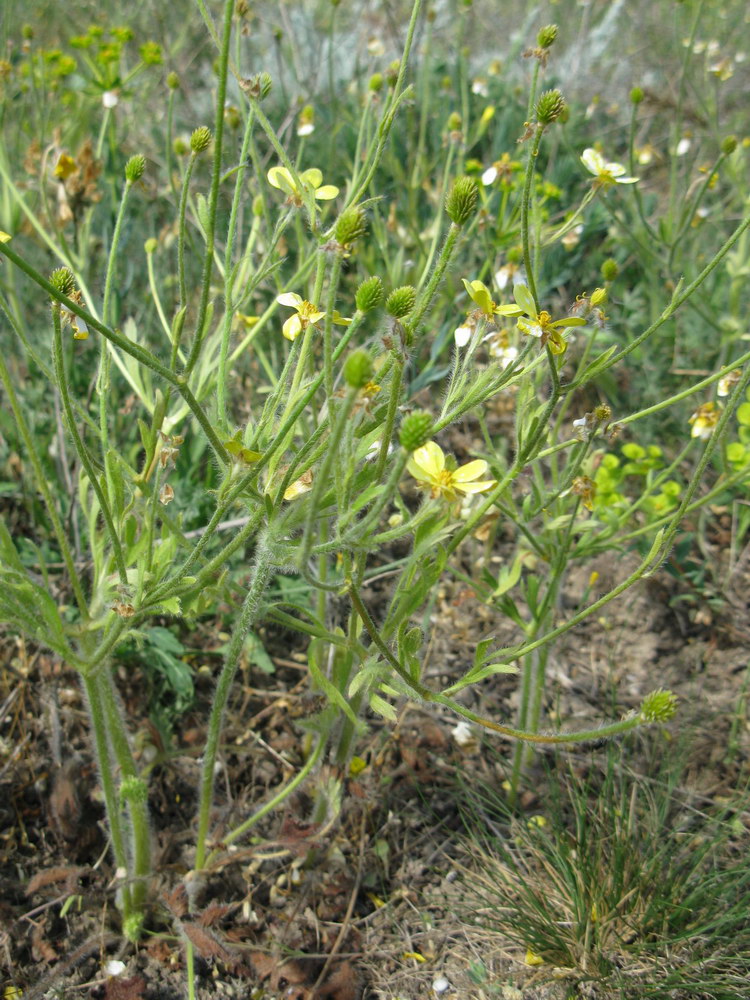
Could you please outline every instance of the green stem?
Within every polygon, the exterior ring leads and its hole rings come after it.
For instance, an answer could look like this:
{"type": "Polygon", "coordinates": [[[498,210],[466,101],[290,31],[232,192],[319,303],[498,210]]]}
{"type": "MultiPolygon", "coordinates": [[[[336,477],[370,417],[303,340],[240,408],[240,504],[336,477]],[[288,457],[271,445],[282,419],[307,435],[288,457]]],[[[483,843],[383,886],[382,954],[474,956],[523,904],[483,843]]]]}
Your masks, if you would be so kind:
{"type": "MultiPolygon", "coordinates": [[[[113,778],[114,768],[110,755],[110,750],[107,732],[107,724],[101,690],[101,675],[82,674],[81,676],[87,700],[97,762],[116,867],[123,872],[129,873],[129,865],[122,828],[122,815],[113,778]]],[[[132,911],[131,887],[127,879],[121,887],[123,918],[129,917],[132,911]]]]}
{"type": "Polygon", "coordinates": [[[68,575],[79,612],[84,620],[89,619],[89,611],[80,578],[76,569],[72,553],[43,468],[34,437],[27,423],[2,353],[0,351],[0,377],[17,426],[33,469],[37,487],[45,503],[68,575]]]}
{"type": "Polygon", "coordinates": [[[55,372],[67,425],[77,453],[99,502],[109,537],[121,585],[127,587],[128,582],[125,562],[120,542],[112,517],[108,501],[88,452],[79,434],[71,404],[63,355],[60,309],[56,303],[53,307],[53,323],[54,327],[53,350],[55,372]]]}
{"type": "Polygon", "coordinates": [[[205,866],[208,832],[215,779],[215,767],[224,712],[247,634],[257,618],[261,605],[261,601],[271,569],[270,554],[265,546],[259,543],[256,553],[251,583],[242,606],[239,618],[234,628],[214,696],[209,720],[201,775],[195,869],[201,871],[205,866]]]}
{"type": "Polygon", "coordinates": [[[67,310],[84,320],[89,327],[95,330],[116,346],[156,373],[171,385],[175,386],[199,423],[222,465],[228,466],[230,462],[229,456],[219,440],[207,415],[191,391],[184,376],[179,376],[162,364],[150,351],[102,323],[86,310],[63,294],[5,243],[0,243],[0,252],[10,259],[14,264],[67,310]]]}

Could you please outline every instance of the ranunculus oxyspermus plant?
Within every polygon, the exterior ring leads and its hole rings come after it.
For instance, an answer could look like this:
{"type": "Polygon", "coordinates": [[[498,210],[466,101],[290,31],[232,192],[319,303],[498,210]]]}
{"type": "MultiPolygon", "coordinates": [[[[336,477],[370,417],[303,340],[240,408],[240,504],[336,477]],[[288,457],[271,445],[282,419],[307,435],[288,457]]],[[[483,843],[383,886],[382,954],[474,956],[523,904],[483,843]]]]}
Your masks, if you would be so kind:
{"type": "MultiPolygon", "coordinates": [[[[422,4],[415,0],[402,55],[387,92],[361,112],[368,117],[349,177],[335,176],[291,157],[265,110],[272,83],[267,73],[236,79],[244,127],[238,156],[227,144],[225,106],[230,80],[234,0],[226,0],[219,36],[214,127],[194,130],[175,210],[175,306],[170,315],[153,281],[149,287],[164,335],[161,351],[129,321],[118,326],[114,304],[122,229],[147,167],[142,155],[128,159],[99,300],[53,231],[44,238],[62,263],[47,279],[28,262],[24,234],[5,235],[0,249],[8,264],[51,298],[52,363],[38,362],[60,397],[65,427],[78,461],[77,508],[91,569],[82,572],[6,360],[0,355],[0,376],[65,568],[65,584],[29,574],[6,527],[0,525],[0,618],[46,645],[78,672],[85,691],[119,882],[117,897],[127,938],[138,939],[146,918],[152,872],[147,781],[139,771],[110,665],[117,648],[154,618],[190,616],[217,603],[223,570],[248,553],[237,614],[216,683],[203,752],[192,884],[330,757],[343,779],[368,710],[395,721],[394,700],[405,697],[434,705],[524,747],[606,738],[673,716],[673,694],[655,689],[631,715],[580,731],[543,729],[546,657],[551,643],[661,565],[685,516],[702,502],[698,491],[750,379],[749,352],[649,410],[614,415],[604,402],[579,417],[578,395],[648,342],[722,261],[750,224],[745,218],[697,276],[675,290],[659,318],[624,347],[597,348],[610,283],[563,305],[545,283],[545,253],[601,193],[625,197],[639,181],[593,148],[582,151],[581,166],[594,175],[583,203],[558,227],[535,216],[536,167],[545,138],[567,111],[560,92],[537,90],[556,32],[550,27],[540,32],[522,147],[526,165],[516,195],[521,237],[511,301],[497,301],[483,274],[467,273],[454,303],[455,349],[439,405],[420,410],[410,396],[410,367],[420,364],[450,270],[462,274],[462,253],[476,232],[479,189],[472,176],[456,176],[447,186],[434,227],[442,235],[418,283],[387,287],[384,273],[363,274],[355,293],[346,279],[367,241],[373,182],[407,99],[410,52],[422,4]],[[304,722],[311,740],[299,772],[254,812],[212,841],[211,811],[224,712],[248,632],[270,619],[307,636],[310,686],[324,696],[325,707],[304,722]],[[461,551],[482,552],[502,525],[518,539],[515,553],[496,576],[477,572],[477,595],[518,626],[521,642],[499,650],[491,638],[477,643],[473,662],[444,689],[424,678],[425,636],[414,620],[461,551]],[[698,454],[673,503],[648,507],[676,467],[643,479],[641,497],[597,506],[597,471],[615,433],[698,393],[690,446],[698,454]],[[566,619],[558,601],[567,569],[598,552],[616,550],[640,509],[649,516],[637,529],[650,543],[636,567],[613,588],[566,619]],[[202,436],[220,477],[206,501],[211,515],[189,538],[169,508],[176,491],[170,480],[181,447],[202,436]],[[514,399],[514,439],[488,437],[481,453],[460,460],[450,453],[448,427],[482,410],[501,392],[514,399]],[[521,708],[516,723],[484,717],[455,696],[501,672],[520,672],[521,708]],[[271,388],[240,411],[233,381],[235,368],[262,346],[261,333],[277,338],[278,369],[267,372],[271,388]],[[389,604],[375,615],[362,595],[377,556],[408,540],[409,554],[395,561],[389,604]],[[136,396],[141,449],[111,432],[122,392],[136,396]],[[272,581],[280,574],[297,574],[314,596],[312,607],[270,599],[272,581]],[[74,368],[97,365],[94,405],[72,390],[74,368]],[[281,287],[274,282],[281,242],[294,248],[295,269],[281,287]],[[736,371],[724,408],[706,409],[705,393],[736,371]],[[210,156],[208,190],[195,194],[194,170],[210,156]],[[236,333],[236,318],[258,300],[266,310],[236,333]],[[261,172],[255,144],[261,137],[277,162],[261,172]],[[200,253],[202,278],[197,288],[189,280],[190,254],[200,253]],[[251,231],[244,231],[243,204],[255,197],[251,231]]],[[[144,232],[149,269],[160,243],[144,232]]],[[[6,310],[28,351],[21,314],[6,310]]],[[[744,481],[745,468],[735,468],[721,485],[744,481]]],[[[516,756],[513,786],[522,779],[524,754],[516,756]]],[[[321,809],[337,796],[320,784],[321,809]]]]}

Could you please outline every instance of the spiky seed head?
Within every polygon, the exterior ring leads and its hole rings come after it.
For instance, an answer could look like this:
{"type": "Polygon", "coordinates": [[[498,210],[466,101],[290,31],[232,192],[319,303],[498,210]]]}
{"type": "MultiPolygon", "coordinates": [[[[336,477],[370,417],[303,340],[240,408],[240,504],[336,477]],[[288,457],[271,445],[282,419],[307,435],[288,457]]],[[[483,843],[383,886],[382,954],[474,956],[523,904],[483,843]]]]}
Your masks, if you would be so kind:
{"type": "Polygon", "coordinates": [[[535,111],[537,121],[542,125],[549,125],[560,118],[566,108],[566,104],[560,91],[556,89],[554,90],[544,91],[537,102],[535,111]]]}
{"type": "Polygon", "coordinates": [[[369,353],[363,349],[356,349],[348,355],[344,364],[343,373],[345,381],[350,387],[359,389],[366,385],[372,379],[373,371],[373,362],[369,353]]]}
{"type": "Polygon", "coordinates": [[[648,694],[643,701],[640,714],[643,720],[647,722],[665,722],[672,718],[676,712],[677,698],[670,690],[659,689],[648,694]]]}
{"type": "Polygon", "coordinates": [[[383,300],[383,289],[382,282],[379,276],[374,276],[365,280],[358,288],[355,299],[357,309],[362,313],[366,313],[380,306],[383,300]]]}
{"type": "Polygon", "coordinates": [[[630,100],[632,104],[637,105],[641,103],[644,99],[645,95],[643,90],[640,86],[636,86],[631,89],[630,94],[630,100]]]}
{"type": "Polygon", "coordinates": [[[614,258],[607,258],[602,264],[600,270],[601,275],[604,281],[611,282],[615,280],[619,273],[619,268],[617,262],[614,258]]]}
{"type": "Polygon", "coordinates": [[[179,87],[180,81],[178,74],[173,71],[168,74],[166,79],[167,85],[170,90],[175,90],[179,87]]]}
{"type": "Polygon", "coordinates": [[[145,157],[140,154],[136,154],[127,161],[125,168],[125,176],[127,181],[132,184],[140,180],[144,173],[146,164],[145,157]]]}
{"type": "Polygon", "coordinates": [[[738,143],[737,137],[734,135],[728,135],[723,140],[721,144],[721,152],[725,155],[729,155],[734,152],[737,147],[738,143]]]}
{"type": "Polygon", "coordinates": [[[407,452],[411,453],[422,447],[430,440],[433,424],[433,417],[428,411],[415,411],[404,418],[399,431],[399,441],[401,445],[407,452]]]}
{"type": "Polygon", "coordinates": [[[139,941],[143,933],[144,915],[141,913],[131,913],[122,921],[122,929],[125,937],[128,941],[135,942],[139,941]]]}
{"type": "Polygon", "coordinates": [[[190,141],[190,147],[193,153],[197,155],[205,151],[211,143],[212,139],[212,134],[210,129],[206,126],[202,126],[193,131],[190,141]]]}
{"type": "Polygon", "coordinates": [[[473,216],[476,210],[478,194],[477,184],[472,177],[464,176],[455,180],[446,198],[445,207],[448,215],[452,222],[458,226],[464,226],[473,216]]]}
{"type": "Polygon", "coordinates": [[[385,81],[382,73],[376,71],[370,78],[368,84],[368,89],[372,92],[376,93],[382,90],[385,81]]]}
{"type": "Polygon", "coordinates": [[[385,307],[387,312],[393,317],[397,319],[405,317],[414,308],[416,301],[416,289],[412,286],[406,285],[393,290],[386,299],[385,307]]]}
{"type": "Polygon", "coordinates": [[[611,419],[612,413],[611,407],[607,404],[598,404],[594,410],[594,415],[597,421],[601,423],[606,423],[611,419]]]}
{"type": "Polygon", "coordinates": [[[52,272],[50,276],[50,282],[55,288],[59,292],[69,297],[75,288],[75,279],[73,273],[68,267],[61,267],[52,272]]]}
{"type": "Polygon", "coordinates": [[[550,24],[541,28],[537,36],[537,43],[540,48],[545,49],[549,49],[556,39],[558,31],[558,26],[555,24],[550,24]]]}
{"type": "Polygon", "coordinates": [[[367,222],[365,213],[361,206],[351,206],[342,213],[336,223],[334,234],[336,241],[342,246],[348,246],[365,235],[367,228],[367,222]]]}
{"type": "Polygon", "coordinates": [[[131,775],[123,778],[120,787],[121,800],[141,804],[146,802],[148,798],[148,788],[146,782],[140,777],[131,775]]]}

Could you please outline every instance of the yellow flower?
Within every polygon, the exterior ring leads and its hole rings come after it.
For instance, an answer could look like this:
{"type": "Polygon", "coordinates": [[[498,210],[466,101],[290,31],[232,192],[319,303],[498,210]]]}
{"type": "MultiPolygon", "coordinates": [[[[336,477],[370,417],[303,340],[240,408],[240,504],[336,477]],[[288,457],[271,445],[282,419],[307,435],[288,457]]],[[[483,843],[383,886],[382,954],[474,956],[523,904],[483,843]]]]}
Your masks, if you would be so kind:
{"type": "Polygon", "coordinates": [[[506,306],[500,307],[507,315],[518,315],[517,326],[524,334],[540,339],[543,346],[548,345],[553,354],[560,355],[566,351],[567,343],[561,331],[569,327],[586,325],[586,320],[580,317],[570,317],[553,321],[551,315],[545,310],[537,311],[533,296],[526,285],[516,283],[514,290],[515,306],[506,306]]]}
{"type": "Polygon", "coordinates": [[[581,161],[590,173],[594,175],[596,185],[605,188],[617,184],[629,184],[638,182],[638,178],[624,176],[626,169],[623,165],[615,162],[607,162],[599,152],[592,148],[587,148],[581,156],[581,161]]]}
{"type": "Polygon", "coordinates": [[[0,231],[0,243],[6,243],[10,241],[12,237],[7,233],[3,231],[0,231]]]}
{"type": "MultiPolygon", "coordinates": [[[[280,304],[295,309],[295,314],[285,321],[282,331],[285,338],[294,341],[300,333],[306,329],[310,324],[314,325],[324,317],[325,313],[315,304],[303,299],[295,293],[285,293],[277,297],[276,301],[280,304]]],[[[343,317],[335,309],[331,320],[338,325],[347,325],[351,322],[350,318],[343,317]]]]}
{"type": "Polygon", "coordinates": [[[431,441],[414,452],[407,465],[407,469],[420,485],[429,489],[433,498],[441,497],[450,501],[456,500],[459,494],[467,495],[484,492],[495,485],[496,480],[479,480],[479,477],[485,474],[488,468],[487,462],[483,460],[475,460],[455,469],[448,468],[445,455],[440,447],[431,441]]]}
{"type": "Polygon", "coordinates": [[[692,415],[689,419],[689,423],[692,425],[691,432],[691,437],[705,439],[710,437],[721,415],[721,411],[714,402],[708,402],[701,405],[692,415]]]}
{"type": "Polygon", "coordinates": [[[298,188],[289,170],[278,166],[270,169],[267,174],[267,179],[272,186],[285,192],[288,196],[290,202],[299,206],[303,203],[303,194],[307,192],[312,193],[315,200],[330,200],[336,198],[340,191],[335,185],[322,185],[322,173],[318,168],[311,168],[298,175],[303,189],[298,188]]]}
{"type": "Polygon", "coordinates": [[[283,336],[293,342],[301,332],[306,329],[308,325],[316,323],[326,315],[315,304],[303,299],[295,293],[285,293],[277,297],[276,301],[281,304],[296,309],[295,313],[283,323],[283,336]]]}

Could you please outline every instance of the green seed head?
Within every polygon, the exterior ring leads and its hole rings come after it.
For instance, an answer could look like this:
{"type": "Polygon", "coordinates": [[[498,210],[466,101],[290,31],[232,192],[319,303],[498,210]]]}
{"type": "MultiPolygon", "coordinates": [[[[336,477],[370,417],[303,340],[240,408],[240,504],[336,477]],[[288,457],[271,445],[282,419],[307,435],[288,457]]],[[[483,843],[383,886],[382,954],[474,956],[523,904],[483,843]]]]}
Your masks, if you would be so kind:
{"type": "Polygon", "coordinates": [[[537,36],[537,43],[540,48],[545,49],[549,49],[556,39],[558,31],[558,26],[554,24],[551,24],[541,28],[537,36]]]}
{"type": "Polygon", "coordinates": [[[144,920],[144,915],[141,913],[132,913],[126,917],[123,921],[122,927],[124,936],[128,941],[135,942],[139,941],[142,935],[144,920]]]}
{"type": "Polygon", "coordinates": [[[146,782],[142,778],[135,776],[128,776],[123,779],[120,788],[120,795],[122,800],[130,802],[142,804],[146,802],[148,798],[148,790],[146,782]]]}
{"type": "Polygon", "coordinates": [[[401,286],[391,292],[386,300],[385,307],[387,312],[396,319],[404,318],[413,309],[416,302],[416,289],[412,286],[401,286]]]}
{"type": "Polygon", "coordinates": [[[619,268],[617,262],[614,258],[608,258],[601,266],[600,272],[604,281],[609,282],[614,281],[617,277],[619,273],[619,268]]]}
{"type": "Polygon", "coordinates": [[[352,206],[344,211],[337,221],[334,231],[336,242],[345,247],[350,245],[365,235],[367,228],[367,220],[363,209],[359,206],[352,206]]]}
{"type": "Polygon", "coordinates": [[[212,139],[212,133],[208,127],[202,126],[193,131],[190,141],[190,147],[193,153],[197,155],[205,151],[211,143],[212,139]]]}
{"type": "Polygon", "coordinates": [[[737,147],[738,143],[737,137],[734,135],[730,135],[725,137],[721,144],[721,152],[725,155],[729,155],[734,152],[737,147]]]}
{"type": "Polygon", "coordinates": [[[166,81],[167,85],[170,90],[176,90],[179,86],[180,81],[177,72],[171,71],[167,76],[166,81]]]}
{"type": "Polygon", "coordinates": [[[402,447],[410,453],[425,445],[430,440],[433,423],[433,417],[428,411],[415,411],[403,419],[399,434],[399,440],[402,447]]]}
{"type": "Polygon", "coordinates": [[[375,93],[379,92],[383,87],[385,81],[382,73],[376,72],[370,77],[368,85],[369,90],[375,93]]]}
{"type": "Polygon", "coordinates": [[[535,111],[537,121],[542,125],[549,125],[561,117],[566,109],[566,105],[564,100],[560,91],[555,89],[543,93],[537,102],[535,111]]]}
{"type": "Polygon", "coordinates": [[[644,99],[644,92],[642,88],[638,86],[636,86],[631,89],[630,94],[630,99],[632,104],[637,105],[641,103],[644,99]]]}
{"type": "Polygon", "coordinates": [[[71,270],[66,267],[62,267],[52,272],[50,276],[50,283],[54,286],[56,290],[69,297],[75,288],[75,279],[71,270]]]}
{"type": "Polygon", "coordinates": [[[343,373],[346,384],[353,388],[361,388],[371,381],[373,373],[373,364],[372,359],[367,351],[363,349],[357,349],[349,354],[344,364],[343,373]]]}
{"type": "Polygon", "coordinates": [[[136,154],[127,161],[125,168],[125,176],[127,181],[132,184],[141,179],[145,170],[146,161],[144,156],[140,154],[136,154]]]}
{"type": "Polygon", "coordinates": [[[383,289],[381,279],[377,275],[363,281],[359,287],[356,294],[356,307],[361,313],[366,313],[376,308],[381,305],[383,298],[383,289]]]}
{"type": "Polygon", "coordinates": [[[640,715],[645,722],[665,722],[673,717],[676,710],[677,698],[671,691],[660,689],[647,695],[642,703],[640,715]]]}
{"type": "Polygon", "coordinates": [[[447,125],[448,129],[452,132],[457,132],[461,130],[462,126],[462,119],[460,114],[454,111],[448,116],[447,125]]]}
{"type": "Polygon", "coordinates": [[[476,210],[478,194],[477,186],[474,180],[466,175],[455,180],[446,198],[445,207],[448,215],[452,222],[459,226],[465,225],[473,216],[476,210]]]}
{"type": "Polygon", "coordinates": [[[147,254],[153,254],[157,249],[158,245],[158,241],[154,238],[150,238],[144,242],[144,249],[147,254]]]}

